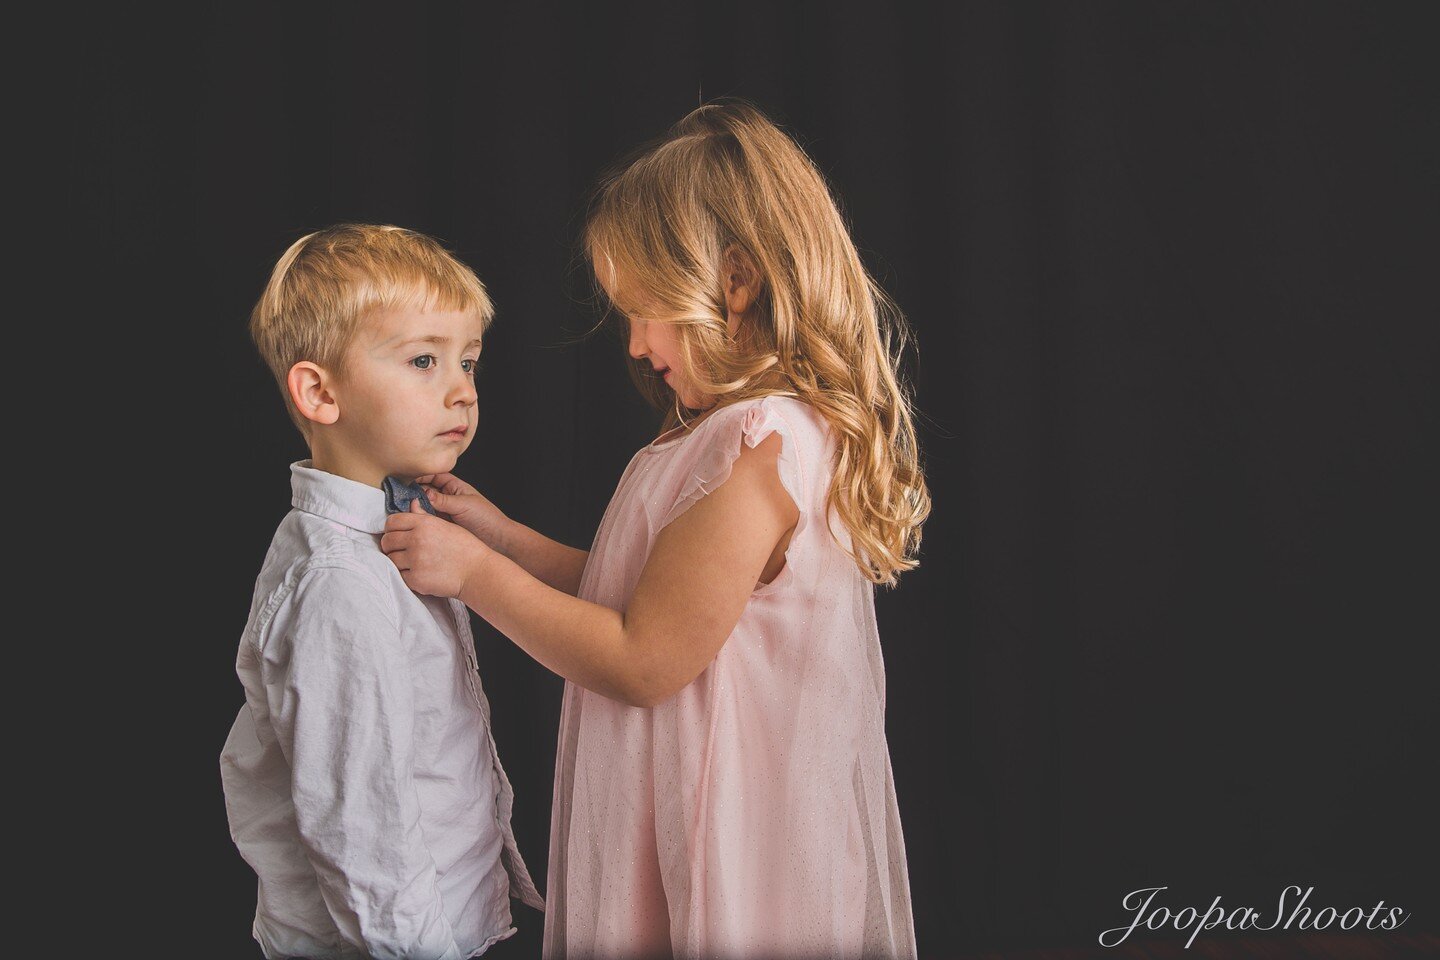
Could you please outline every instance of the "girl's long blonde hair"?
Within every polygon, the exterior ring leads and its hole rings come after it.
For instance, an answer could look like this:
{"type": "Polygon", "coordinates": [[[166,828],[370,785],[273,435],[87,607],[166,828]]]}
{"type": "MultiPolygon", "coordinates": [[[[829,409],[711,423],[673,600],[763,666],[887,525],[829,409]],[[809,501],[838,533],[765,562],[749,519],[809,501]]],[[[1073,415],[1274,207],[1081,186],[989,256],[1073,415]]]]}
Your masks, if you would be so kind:
{"type": "MultiPolygon", "coordinates": [[[[755,107],[740,100],[702,105],[599,184],[584,232],[585,249],[602,290],[615,295],[618,277],[645,302],[611,302],[622,312],[676,325],[680,373],[697,390],[723,405],[765,395],[792,395],[815,407],[830,425],[838,446],[828,501],[852,535],[851,557],[873,583],[894,586],[899,573],[914,568],[930,501],[917,444],[909,386],[899,377],[899,359],[910,338],[903,316],[864,268],[841,214],[819,171],[800,147],[755,107]],[[761,292],[733,338],[728,328],[725,296],[727,267],[737,252],[755,267],[761,292]]],[[[631,357],[631,376],[651,403],[668,410],[662,431],[686,422],[678,394],[631,357]]]]}

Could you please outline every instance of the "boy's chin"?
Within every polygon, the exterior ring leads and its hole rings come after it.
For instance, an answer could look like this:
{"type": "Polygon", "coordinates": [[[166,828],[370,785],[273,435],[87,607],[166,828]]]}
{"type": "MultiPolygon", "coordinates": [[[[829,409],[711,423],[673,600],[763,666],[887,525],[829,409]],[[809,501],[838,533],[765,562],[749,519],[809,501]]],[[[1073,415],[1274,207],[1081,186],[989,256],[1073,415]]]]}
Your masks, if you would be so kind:
{"type": "Polygon", "coordinates": [[[416,475],[426,475],[439,473],[452,472],[458,463],[458,453],[450,455],[432,458],[428,458],[425,464],[425,468],[416,475]]]}
{"type": "Polygon", "coordinates": [[[402,466],[398,466],[390,471],[391,475],[411,480],[416,477],[452,472],[458,461],[458,455],[419,457],[402,466]]]}

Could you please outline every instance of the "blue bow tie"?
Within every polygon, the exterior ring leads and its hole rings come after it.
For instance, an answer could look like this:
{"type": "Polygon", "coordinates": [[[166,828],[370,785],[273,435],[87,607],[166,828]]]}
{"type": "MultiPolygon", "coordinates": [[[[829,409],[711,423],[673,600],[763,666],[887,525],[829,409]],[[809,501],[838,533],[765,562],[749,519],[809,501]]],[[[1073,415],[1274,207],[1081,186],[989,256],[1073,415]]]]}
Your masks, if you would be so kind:
{"type": "Polygon", "coordinates": [[[417,483],[409,483],[393,476],[386,476],[381,484],[385,495],[385,505],[387,514],[410,511],[411,502],[418,499],[423,509],[431,515],[436,515],[436,511],[430,502],[422,486],[417,483]]]}

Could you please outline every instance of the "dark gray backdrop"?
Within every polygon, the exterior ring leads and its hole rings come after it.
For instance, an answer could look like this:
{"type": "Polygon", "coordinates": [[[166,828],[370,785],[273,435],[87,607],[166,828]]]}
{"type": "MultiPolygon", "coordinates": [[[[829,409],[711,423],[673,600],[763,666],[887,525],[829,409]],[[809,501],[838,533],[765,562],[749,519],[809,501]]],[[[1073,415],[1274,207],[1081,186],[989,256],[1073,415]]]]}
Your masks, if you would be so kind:
{"type": "MultiPolygon", "coordinates": [[[[259,956],[249,938],[254,879],[228,840],[216,758],[242,696],[232,665],[256,570],[289,498],[287,463],[307,455],[243,329],[276,256],[301,233],[340,219],[396,223],[437,234],[480,273],[499,307],[480,377],[480,435],[457,469],[515,517],[563,541],[587,547],[621,470],[659,421],[631,392],[614,335],[580,336],[596,321],[574,245],[584,198],[602,166],[710,96],[748,96],[795,132],[839,192],[866,260],[914,322],[921,432],[935,505],[919,568],[877,599],[889,679],[888,727],[923,956],[950,956],[989,947],[1093,946],[1098,932],[1128,920],[1119,899],[1137,887],[1168,885],[1167,905],[1247,904],[1272,912],[1285,885],[1315,886],[1311,906],[1400,905],[1415,914],[1404,931],[1436,930],[1435,443],[1436,72],[1422,6],[1295,3],[784,5],[452,4],[379,9],[313,3],[112,10],[87,23],[69,84],[77,97],[67,148],[70,215],[110,287],[94,325],[135,358],[134,394],[158,413],[153,438],[188,512],[170,532],[188,545],[149,675],[168,684],[165,813],[185,862],[179,911],[131,914],[216,957],[259,956]]],[[[502,753],[519,795],[514,824],[533,869],[544,871],[560,683],[478,622],[480,658],[502,753]]],[[[99,436],[123,468],[147,441],[101,412],[99,436]]]]}

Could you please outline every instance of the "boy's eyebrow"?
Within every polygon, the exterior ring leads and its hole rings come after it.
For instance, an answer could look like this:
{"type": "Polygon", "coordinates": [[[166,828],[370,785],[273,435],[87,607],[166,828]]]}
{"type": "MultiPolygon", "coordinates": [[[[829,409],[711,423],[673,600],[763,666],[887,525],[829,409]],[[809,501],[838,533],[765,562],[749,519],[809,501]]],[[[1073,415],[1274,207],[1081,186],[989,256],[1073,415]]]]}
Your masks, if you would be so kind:
{"type": "MultiPolygon", "coordinates": [[[[407,346],[416,343],[433,343],[444,345],[451,342],[451,338],[439,335],[429,335],[409,338],[396,344],[396,348],[407,346]]],[[[474,338],[466,346],[477,346],[482,345],[481,338],[474,338]]],[[[386,346],[386,343],[380,346],[386,346]]]]}

